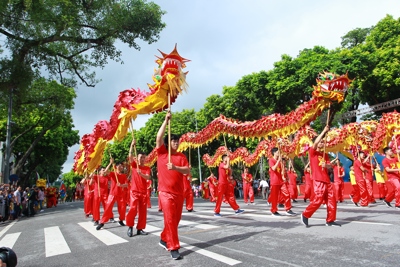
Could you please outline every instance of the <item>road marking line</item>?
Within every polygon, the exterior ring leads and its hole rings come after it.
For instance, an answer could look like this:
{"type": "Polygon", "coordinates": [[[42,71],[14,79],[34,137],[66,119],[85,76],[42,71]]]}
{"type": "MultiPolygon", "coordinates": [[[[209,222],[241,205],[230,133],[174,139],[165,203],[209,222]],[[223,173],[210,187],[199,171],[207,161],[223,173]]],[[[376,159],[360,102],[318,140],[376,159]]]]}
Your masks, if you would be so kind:
{"type": "MultiPolygon", "coordinates": [[[[232,266],[240,263],[242,262],[231,258],[203,249],[181,242],[180,241],[181,246],[186,249],[189,250],[193,251],[205,256],[224,263],[232,266]]],[[[160,228],[152,226],[147,224],[145,230],[150,233],[154,235],[158,235],[162,232],[160,228]]]]}
{"type": "Polygon", "coordinates": [[[0,233],[0,237],[2,237],[15,223],[15,221],[11,223],[4,228],[0,233]]]}
{"type": "Polygon", "coordinates": [[[100,230],[96,230],[96,227],[94,227],[92,222],[84,222],[82,223],[78,223],[78,224],[94,236],[105,244],[108,245],[112,245],[129,242],[129,241],[126,240],[117,235],[114,234],[107,230],[102,229],[100,230]]]}
{"type": "Polygon", "coordinates": [[[181,220],[179,224],[180,225],[186,226],[188,225],[192,225],[197,228],[206,230],[209,229],[219,228],[219,226],[207,224],[202,224],[190,221],[185,220],[181,220]]]}
{"type": "Polygon", "coordinates": [[[17,232],[19,233],[14,233],[5,235],[5,236],[0,242],[0,243],[2,247],[6,247],[13,248],[14,245],[16,241],[21,233],[22,232],[17,232]]]}
{"type": "Polygon", "coordinates": [[[180,242],[180,245],[184,248],[198,253],[202,255],[213,259],[229,265],[232,266],[241,263],[241,261],[238,261],[234,259],[216,253],[203,249],[193,246],[187,244],[182,242],[180,242]]]}
{"type": "Polygon", "coordinates": [[[46,257],[50,257],[53,256],[67,253],[71,253],[71,251],[61,231],[58,226],[56,226],[52,227],[44,228],[45,241],[45,245],[46,257]]]}
{"type": "MultiPolygon", "coordinates": [[[[390,226],[394,224],[385,223],[371,222],[357,221],[342,219],[343,220],[339,219],[335,221],[342,221],[352,223],[366,224],[377,225],[390,226]]],[[[319,220],[326,221],[326,219],[312,218],[310,219],[315,220],[319,220]]]]}

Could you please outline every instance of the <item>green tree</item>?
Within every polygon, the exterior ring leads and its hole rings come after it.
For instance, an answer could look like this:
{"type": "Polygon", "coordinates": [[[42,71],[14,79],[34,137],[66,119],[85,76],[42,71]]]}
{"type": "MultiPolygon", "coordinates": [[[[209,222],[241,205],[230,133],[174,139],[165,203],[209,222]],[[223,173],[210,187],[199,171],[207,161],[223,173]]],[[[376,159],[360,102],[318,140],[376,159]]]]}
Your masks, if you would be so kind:
{"type": "MultiPolygon", "coordinates": [[[[20,176],[22,182],[36,176],[36,171],[43,175],[49,176],[54,181],[60,174],[61,167],[67,158],[69,147],[80,142],[77,130],[72,130],[74,126],[70,112],[74,105],[74,99],[76,96],[74,89],[61,85],[54,81],[48,81],[42,78],[35,81],[29,89],[29,93],[18,98],[14,96],[16,102],[19,108],[14,110],[13,117],[13,136],[11,144],[14,159],[13,172],[20,176]]],[[[0,138],[4,140],[6,127],[6,119],[0,120],[0,138]]],[[[3,113],[7,110],[6,103],[1,102],[0,106],[3,113]]],[[[3,114],[2,118],[7,117],[3,114]]]]}
{"type": "Polygon", "coordinates": [[[159,6],[152,2],[148,3],[144,0],[123,0],[119,1],[105,0],[78,1],[72,0],[59,1],[55,0],[33,1],[24,0],[12,1],[1,0],[0,5],[0,32],[5,38],[5,46],[7,53],[0,58],[1,65],[0,72],[0,92],[8,92],[12,87],[17,95],[23,94],[25,89],[29,86],[33,78],[39,74],[44,68],[51,79],[58,79],[61,83],[72,87],[76,85],[77,79],[87,86],[94,86],[96,82],[95,74],[92,70],[97,67],[104,67],[109,59],[120,61],[121,51],[114,45],[117,40],[136,49],[140,49],[137,40],[142,40],[148,43],[152,43],[158,40],[160,32],[165,26],[160,17],[165,13],[159,6]]]}

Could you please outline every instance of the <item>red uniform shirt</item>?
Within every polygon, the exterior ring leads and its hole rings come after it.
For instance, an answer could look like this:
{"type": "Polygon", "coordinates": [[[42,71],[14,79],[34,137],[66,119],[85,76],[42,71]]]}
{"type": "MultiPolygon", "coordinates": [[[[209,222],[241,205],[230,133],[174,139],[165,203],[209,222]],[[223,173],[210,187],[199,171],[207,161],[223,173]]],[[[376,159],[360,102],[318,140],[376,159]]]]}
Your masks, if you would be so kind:
{"type": "Polygon", "coordinates": [[[289,183],[292,185],[296,185],[297,183],[297,176],[296,172],[294,172],[290,170],[290,171],[287,172],[288,177],[289,179],[289,183]]]}
{"type": "Polygon", "coordinates": [[[333,168],[334,176],[334,181],[337,182],[341,182],[343,181],[344,169],[343,167],[335,165],[333,168]]]}
{"type": "Polygon", "coordinates": [[[371,168],[372,166],[370,162],[366,162],[365,164],[364,162],[364,166],[366,169],[365,175],[366,179],[369,179],[367,180],[373,181],[373,170],[371,168]]]}
{"type": "Polygon", "coordinates": [[[252,174],[248,173],[247,174],[243,173],[242,174],[243,184],[251,184],[253,178],[252,174]]]}
{"type": "Polygon", "coordinates": [[[280,185],[284,183],[282,177],[282,167],[280,163],[277,168],[274,170],[272,170],[272,166],[275,166],[276,162],[278,161],[273,158],[270,158],[269,161],[269,165],[270,185],[280,185]]]}
{"type": "Polygon", "coordinates": [[[93,178],[94,184],[93,182],[95,196],[99,197],[99,186],[100,188],[100,195],[108,195],[108,182],[110,179],[110,177],[109,176],[105,176],[95,175],[93,178]]]}
{"type": "Polygon", "coordinates": [[[390,159],[385,157],[382,162],[383,167],[384,167],[388,179],[393,179],[391,178],[399,179],[400,177],[400,173],[398,172],[387,172],[386,170],[387,166],[389,169],[397,169],[398,167],[398,160],[395,158],[390,159]]]}
{"type": "Polygon", "coordinates": [[[230,168],[226,169],[224,168],[225,164],[224,163],[220,163],[219,168],[219,173],[218,184],[228,184],[229,182],[228,177],[232,176],[231,175],[231,170],[230,168]]]}
{"type": "MultiPolygon", "coordinates": [[[[157,156],[158,156],[157,160],[158,180],[159,181],[158,190],[162,192],[166,192],[174,194],[183,195],[184,191],[184,187],[183,180],[184,179],[183,174],[177,171],[173,170],[168,170],[167,166],[168,160],[168,152],[164,144],[157,149],[157,156]]],[[[186,156],[182,153],[178,152],[171,155],[171,163],[176,166],[180,166],[180,167],[184,166],[188,167],[188,162],[186,156]]]]}
{"type": "Polygon", "coordinates": [[[309,171],[304,171],[305,183],[309,185],[311,185],[312,181],[311,174],[309,171]]]}
{"type": "Polygon", "coordinates": [[[365,167],[362,162],[358,159],[356,158],[353,165],[354,167],[354,172],[356,180],[356,181],[360,181],[365,180],[365,175],[363,171],[362,172],[361,167],[365,167]]]}
{"type": "Polygon", "coordinates": [[[127,182],[127,178],[126,174],[120,174],[116,172],[110,172],[109,177],[110,175],[111,181],[111,186],[109,195],[111,195],[115,196],[122,195],[124,192],[124,188],[120,187],[122,186],[117,186],[117,177],[118,179],[118,183],[121,184],[126,184],[127,182]]]}
{"type": "Polygon", "coordinates": [[[330,161],[328,156],[326,153],[325,156],[322,152],[316,151],[312,146],[309,150],[310,166],[312,175],[312,179],[318,181],[326,183],[330,183],[330,180],[328,172],[328,168],[322,168],[322,163],[324,160],[326,164],[330,163],[330,161]]]}
{"type": "MultiPolygon", "coordinates": [[[[132,171],[131,178],[130,190],[133,191],[141,193],[146,194],[147,186],[147,180],[140,175],[137,171],[137,166],[136,162],[133,161],[131,164],[132,171]]],[[[151,169],[147,166],[139,166],[139,168],[142,174],[146,175],[150,175],[151,171],[151,169]]]]}

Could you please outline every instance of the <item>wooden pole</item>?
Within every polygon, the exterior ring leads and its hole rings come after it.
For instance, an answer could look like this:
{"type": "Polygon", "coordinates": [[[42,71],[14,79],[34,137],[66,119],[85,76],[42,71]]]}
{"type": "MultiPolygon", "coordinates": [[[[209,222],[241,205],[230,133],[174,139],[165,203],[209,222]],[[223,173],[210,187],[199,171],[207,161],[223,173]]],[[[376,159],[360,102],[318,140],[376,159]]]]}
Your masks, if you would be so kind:
{"type": "MultiPolygon", "coordinates": [[[[168,162],[171,163],[171,117],[168,121],[168,162]]],[[[171,111],[171,100],[170,91],[168,94],[168,109],[170,113],[171,111]]]]}
{"type": "MultiPolygon", "coordinates": [[[[134,145],[134,155],[136,159],[137,162],[136,166],[137,164],[137,170],[139,170],[139,164],[137,155],[136,142],[134,145]]],[[[135,140],[134,135],[133,121],[131,118],[131,123],[130,125],[132,138],[133,142],[135,140]]]]}

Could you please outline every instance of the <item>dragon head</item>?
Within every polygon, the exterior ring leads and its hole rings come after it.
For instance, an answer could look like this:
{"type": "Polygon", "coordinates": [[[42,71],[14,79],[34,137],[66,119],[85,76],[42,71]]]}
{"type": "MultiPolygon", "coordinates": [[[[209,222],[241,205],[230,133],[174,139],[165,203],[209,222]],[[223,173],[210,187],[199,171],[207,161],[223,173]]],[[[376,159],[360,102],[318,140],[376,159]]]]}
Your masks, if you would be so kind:
{"type": "Polygon", "coordinates": [[[176,44],[174,49],[171,53],[167,54],[159,50],[158,50],[162,55],[162,57],[157,57],[156,63],[158,64],[158,69],[156,69],[152,79],[157,83],[154,85],[149,87],[153,91],[158,84],[161,89],[169,89],[172,96],[175,96],[180,93],[182,89],[185,90],[186,84],[186,74],[181,70],[186,67],[185,62],[191,61],[180,56],[177,50],[176,44]]]}
{"type": "Polygon", "coordinates": [[[330,100],[339,102],[343,101],[346,92],[352,80],[349,79],[347,74],[339,76],[333,73],[326,72],[320,73],[316,80],[318,85],[314,86],[313,96],[326,98],[330,100]]]}

